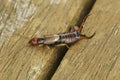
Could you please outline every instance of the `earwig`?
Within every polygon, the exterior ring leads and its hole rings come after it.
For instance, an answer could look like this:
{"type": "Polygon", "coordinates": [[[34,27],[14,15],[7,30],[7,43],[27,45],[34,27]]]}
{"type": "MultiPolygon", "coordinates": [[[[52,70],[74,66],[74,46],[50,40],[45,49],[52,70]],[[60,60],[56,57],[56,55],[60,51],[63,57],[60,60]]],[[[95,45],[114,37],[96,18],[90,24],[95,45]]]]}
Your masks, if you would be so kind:
{"type": "Polygon", "coordinates": [[[83,27],[83,25],[86,19],[86,16],[83,20],[82,25],[81,23],[80,29],[78,26],[70,27],[69,31],[68,32],[56,34],[46,35],[40,38],[32,38],[29,42],[30,45],[35,46],[42,44],[50,46],[51,45],[61,45],[62,44],[68,47],[68,45],[76,42],[83,39],[91,39],[95,34],[95,33],[88,37],[88,36],[81,34],[80,34],[83,27]]]}
{"type": "Polygon", "coordinates": [[[80,34],[78,31],[78,30],[74,30],[76,29],[78,28],[76,26],[71,28],[71,29],[75,29],[73,30],[70,30],[70,32],[63,33],[50,35],[47,35],[41,38],[32,38],[29,42],[32,46],[36,46],[41,44],[48,45],[54,45],[65,44],[66,45],[77,42],[78,41],[84,39],[91,39],[95,34],[95,33],[92,35],[88,37],[88,36],[80,34]]]}

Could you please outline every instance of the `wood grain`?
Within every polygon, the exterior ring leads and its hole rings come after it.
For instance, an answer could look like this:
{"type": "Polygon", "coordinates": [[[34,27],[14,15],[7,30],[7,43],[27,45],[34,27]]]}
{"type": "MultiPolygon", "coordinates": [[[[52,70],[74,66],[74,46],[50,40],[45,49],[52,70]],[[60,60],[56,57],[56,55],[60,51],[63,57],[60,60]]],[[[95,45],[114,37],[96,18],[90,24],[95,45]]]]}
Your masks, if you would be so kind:
{"type": "Polygon", "coordinates": [[[91,39],[90,40],[86,40],[80,41],[74,44],[68,51],[62,61],[56,72],[52,78],[52,80],[119,80],[120,78],[120,15],[119,17],[120,11],[120,1],[118,0],[97,0],[93,8],[90,13],[91,15],[88,17],[86,22],[85,23],[82,33],[87,35],[89,36],[96,31],[96,35],[91,39]]]}
{"type": "Polygon", "coordinates": [[[46,80],[51,78],[49,77],[51,77],[55,67],[59,59],[58,58],[65,53],[66,49],[65,47],[59,48],[61,47],[57,47],[49,49],[45,46],[39,47],[33,47],[28,45],[28,42],[32,37],[37,36],[35,37],[40,37],[44,35],[57,33],[64,32],[68,30],[70,26],[76,24],[80,15],[80,20],[84,16],[87,10],[86,9],[86,4],[88,8],[89,7],[92,0],[75,0],[77,1],[71,0],[23,0],[0,0],[0,80],[46,80]]]}

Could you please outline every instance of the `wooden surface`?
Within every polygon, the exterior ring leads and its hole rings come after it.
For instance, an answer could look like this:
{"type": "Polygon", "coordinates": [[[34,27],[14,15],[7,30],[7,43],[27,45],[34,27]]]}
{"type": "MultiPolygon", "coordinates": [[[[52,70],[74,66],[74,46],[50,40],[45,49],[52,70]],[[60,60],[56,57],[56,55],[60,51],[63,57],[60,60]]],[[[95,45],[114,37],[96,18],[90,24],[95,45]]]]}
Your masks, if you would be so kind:
{"type": "Polygon", "coordinates": [[[67,31],[69,29],[70,25],[75,25],[80,17],[80,21],[81,20],[88,10],[93,0],[43,0],[0,0],[0,80],[49,80],[50,78],[53,74],[60,60],[59,58],[64,55],[66,51],[66,47],[59,48],[61,47],[57,47],[50,49],[46,48],[45,46],[39,47],[33,47],[28,45],[28,41],[33,37],[35,36],[39,37],[48,34],[63,32],[67,31]]]}
{"type": "Polygon", "coordinates": [[[93,8],[90,13],[91,15],[88,17],[83,29],[82,33],[87,34],[85,35],[90,35],[96,31],[96,34],[93,39],[80,41],[74,44],[68,51],[62,61],[56,72],[52,78],[52,80],[120,80],[120,0],[97,0],[95,3],[93,8]]]}

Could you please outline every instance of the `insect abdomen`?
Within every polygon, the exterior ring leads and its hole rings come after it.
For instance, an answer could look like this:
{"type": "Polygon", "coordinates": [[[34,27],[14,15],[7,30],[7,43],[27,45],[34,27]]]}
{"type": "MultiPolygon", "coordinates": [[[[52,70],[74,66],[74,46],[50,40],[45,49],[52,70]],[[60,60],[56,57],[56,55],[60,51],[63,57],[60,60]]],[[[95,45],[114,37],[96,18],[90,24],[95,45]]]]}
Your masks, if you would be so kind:
{"type": "Polygon", "coordinates": [[[79,33],[75,31],[75,32],[66,33],[60,34],[60,43],[72,43],[80,39],[80,34],[79,33]]]}

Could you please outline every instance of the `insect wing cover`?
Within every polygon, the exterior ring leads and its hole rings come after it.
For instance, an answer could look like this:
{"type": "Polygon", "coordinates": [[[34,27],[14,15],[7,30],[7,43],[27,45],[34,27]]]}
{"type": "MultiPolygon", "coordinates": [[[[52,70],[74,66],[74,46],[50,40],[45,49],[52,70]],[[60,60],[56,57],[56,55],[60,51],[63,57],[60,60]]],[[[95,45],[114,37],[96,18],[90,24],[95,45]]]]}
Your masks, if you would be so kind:
{"type": "Polygon", "coordinates": [[[51,35],[53,34],[44,36],[45,42],[44,40],[44,44],[53,44],[57,41],[59,40],[59,35],[55,34],[51,35]]]}

